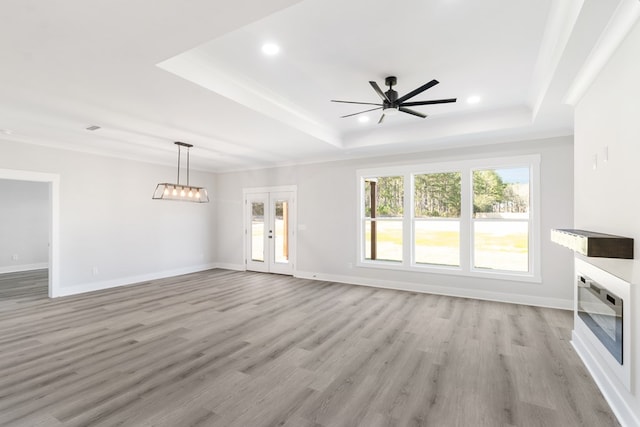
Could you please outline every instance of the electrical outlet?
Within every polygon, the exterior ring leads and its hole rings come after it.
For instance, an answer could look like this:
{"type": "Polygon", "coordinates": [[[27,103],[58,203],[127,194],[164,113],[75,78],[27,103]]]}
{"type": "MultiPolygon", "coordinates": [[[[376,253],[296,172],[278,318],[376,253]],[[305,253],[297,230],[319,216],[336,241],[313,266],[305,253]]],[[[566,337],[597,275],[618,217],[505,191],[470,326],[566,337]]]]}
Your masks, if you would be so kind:
{"type": "Polygon", "coordinates": [[[94,266],[92,269],[92,274],[93,276],[97,276],[99,273],[99,272],[98,268],[94,266]]]}
{"type": "Polygon", "coordinates": [[[12,260],[15,261],[17,261],[19,259],[19,255],[17,254],[13,254],[12,256],[12,260]]]}

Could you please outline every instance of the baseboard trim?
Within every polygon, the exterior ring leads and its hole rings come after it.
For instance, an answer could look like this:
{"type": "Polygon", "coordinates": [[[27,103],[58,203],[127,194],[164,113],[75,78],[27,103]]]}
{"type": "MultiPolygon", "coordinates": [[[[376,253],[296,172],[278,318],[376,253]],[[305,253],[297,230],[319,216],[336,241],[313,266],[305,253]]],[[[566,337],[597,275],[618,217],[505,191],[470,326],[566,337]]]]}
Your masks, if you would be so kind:
{"type": "Polygon", "coordinates": [[[187,274],[218,268],[218,264],[214,263],[204,264],[186,267],[178,269],[168,270],[146,274],[119,278],[105,281],[88,283],[83,285],[78,285],[71,287],[63,287],[57,290],[52,296],[53,298],[74,295],[101,290],[134,284],[147,281],[161,279],[187,274]]]}
{"type": "Polygon", "coordinates": [[[221,263],[215,263],[215,268],[217,268],[236,271],[246,271],[246,265],[242,264],[221,263]]]}
{"type": "Polygon", "coordinates": [[[640,426],[640,419],[635,415],[633,410],[625,398],[620,392],[619,388],[612,383],[608,375],[601,369],[594,356],[589,349],[580,336],[573,331],[571,344],[596,383],[601,392],[617,418],[619,423],[624,427],[631,427],[640,426]]]}
{"type": "MultiPolygon", "coordinates": [[[[316,273],[301,271],[295,271],[294,277],[313,280],[329,281],[348,284],[406,291],[476,299],[526,305],[569,310],[573,310],[573,301],[551,298],[509,294],[464,288],[456,288],[377,279],[316,273]]],[[[242,264],[220,263],[208,263],[174,270],[168,270],[146,274],[119,278],[111,280],[90,283],[57,289],[51,297],[58,297],[67,296],[96,291],[143,282],[177,276],[217,268],[238,271],[246,271],[246,266],[242,264]]],[[[46,268],[39,265],[36,269],[46,268]]]]}
{"type": "Polygon", "coordinates": [[[47,262],[42,263],[38,263],[19,265],[15,265],[0,267],[0,274],[8,273],[21,272],[36,270],[47,269],[49,266],[47,262]]]}
{"type": "Polygon", "coordinates": [[[472,289],[447,287],[396,281],[392,281],[351,276],[345,276],[298,271],[293,276],[300,278],[335,282],[356,285],[399,290],[448,296],[468,298],[483,300],[509,303],[568,310],[573,310],[573,300],[566,300],[555,298],[538,297],[526,295],[509,294],[472,289]]]}

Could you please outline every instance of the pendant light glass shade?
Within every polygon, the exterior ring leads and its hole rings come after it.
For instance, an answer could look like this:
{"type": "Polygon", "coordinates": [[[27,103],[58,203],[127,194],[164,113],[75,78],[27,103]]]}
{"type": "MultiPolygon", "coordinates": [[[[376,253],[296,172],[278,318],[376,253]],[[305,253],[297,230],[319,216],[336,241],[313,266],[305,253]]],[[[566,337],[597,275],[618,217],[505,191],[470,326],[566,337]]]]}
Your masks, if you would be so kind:
{"type": "Polygon", "coordinates": [[[183,201],[199,203],[205,203],[210,202],[206,188],[189,185],[189,150],[193,145],[181,142],[175,142],[178,147],[178,168],[177,183],[159,183],[156,188],[152,198],[156,200],[164,200],[183,201]],[[187,153],[187,181],[186,185],[180,183],[180,160],[182,147],[186,147],[187,153]]]}
{"type": "Polygon", "coordinates": [[[159,183],[157,186],[152,199],[166,200],[185,201],[203,203],[209,202],[208,194],[206,188],[200,187],[181,185],[170,183],[159,183]]]}

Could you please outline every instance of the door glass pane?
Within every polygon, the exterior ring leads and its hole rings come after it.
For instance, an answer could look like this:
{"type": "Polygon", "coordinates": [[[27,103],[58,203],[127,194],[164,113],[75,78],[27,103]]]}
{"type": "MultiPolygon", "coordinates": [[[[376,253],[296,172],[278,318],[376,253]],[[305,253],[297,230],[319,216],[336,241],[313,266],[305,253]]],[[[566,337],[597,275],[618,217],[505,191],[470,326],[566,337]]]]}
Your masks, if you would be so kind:
{"type": "Polygon", "coordinates": [[[251,230],[252,234],[251,247],[251,257],[252,261],[264,262],[264,209],[264,202],[252,202],[251,221],[251,230]]]}
{"type": "Polygon", "coordinates": [[[421,264],[429,264],[453,266],[460,266],[460,222],[456,220],[415,220],[415,262],[421,264]]]}
{"type": "Polygon", "coordinates": [[[529,271],[528,258],[528,222],[522,221],[497,221],[475,221],[474,226],[474,268],[525,272],[529,271]]]}
{"type": "Polygon", "coordinates": [[[275,259],[275,263],[287,263],[289,259],[289,244],[288,240],[289,216],[289,205],[287,201],[283,200],[279,200],[275,202],[275,215],[274,220],[275,231],[274,229],[275,259]]]}

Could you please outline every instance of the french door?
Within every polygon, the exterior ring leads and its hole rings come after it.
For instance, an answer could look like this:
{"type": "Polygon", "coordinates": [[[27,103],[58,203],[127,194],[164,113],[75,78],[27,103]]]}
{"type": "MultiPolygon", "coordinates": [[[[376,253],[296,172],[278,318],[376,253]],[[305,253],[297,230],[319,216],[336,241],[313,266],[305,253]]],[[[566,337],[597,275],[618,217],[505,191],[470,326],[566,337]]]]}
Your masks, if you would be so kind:
{"type": "Polygon", "coordinates": [[[251,192],[251,190],[245,190],[245,257],[247,270],[292,275],[294,271],[295,231],[295,191],[271,191],[251,192]]]}

